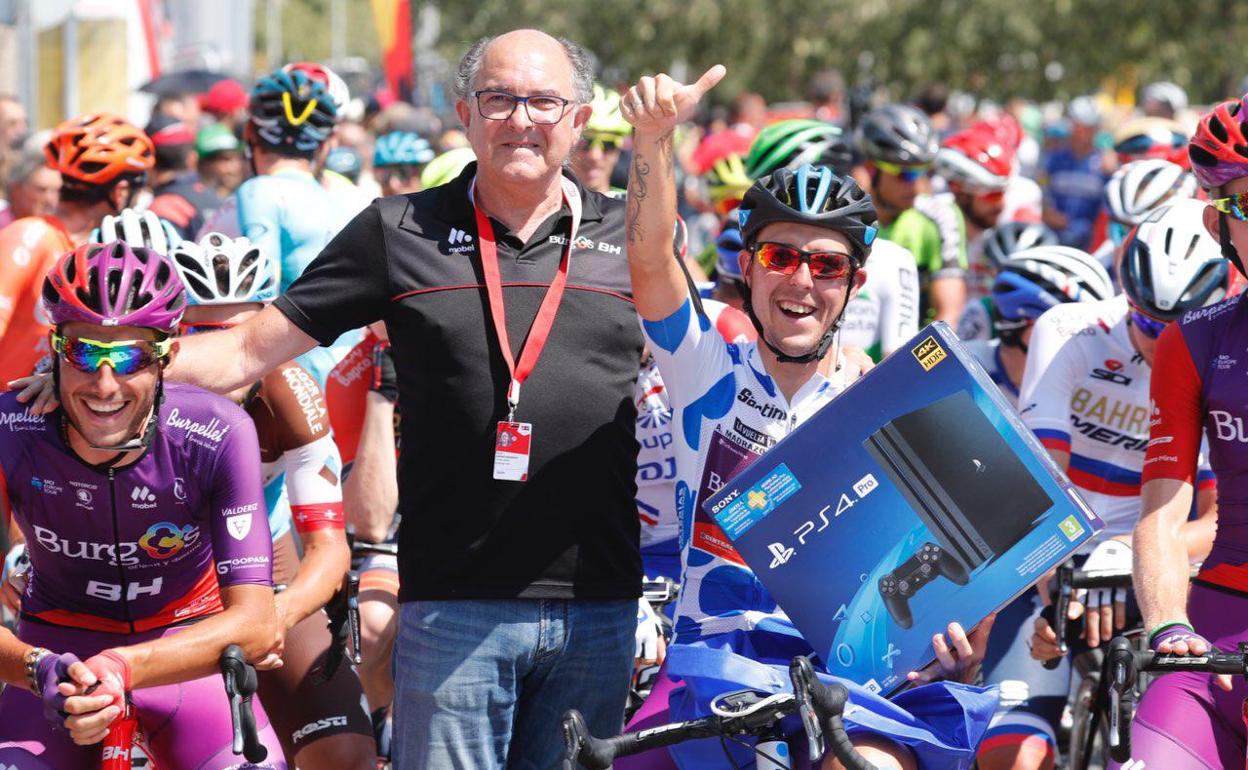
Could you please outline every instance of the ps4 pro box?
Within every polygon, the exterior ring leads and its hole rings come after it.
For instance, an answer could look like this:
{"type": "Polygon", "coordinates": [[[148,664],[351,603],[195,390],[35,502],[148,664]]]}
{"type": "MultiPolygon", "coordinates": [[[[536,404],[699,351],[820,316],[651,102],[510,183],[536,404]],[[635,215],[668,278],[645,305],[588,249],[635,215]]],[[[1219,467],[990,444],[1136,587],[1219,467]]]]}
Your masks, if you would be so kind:
{"type": "Polygon", "coordinates": [[[927,327],[761,457],[737,474],[703,505],[832,673],[888,694],[906,685],[906,674],[934,660],[931,638],[955,620],[968,629],[1027,589],[1099,531],[1102,525],[946,323],[927,327]]]}

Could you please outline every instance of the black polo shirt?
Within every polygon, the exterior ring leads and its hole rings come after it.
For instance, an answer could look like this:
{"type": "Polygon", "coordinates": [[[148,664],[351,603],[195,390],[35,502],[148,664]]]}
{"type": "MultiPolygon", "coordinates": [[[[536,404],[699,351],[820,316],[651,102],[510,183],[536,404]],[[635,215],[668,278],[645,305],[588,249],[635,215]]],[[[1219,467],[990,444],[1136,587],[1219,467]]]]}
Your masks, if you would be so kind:
{"type": "MultiPolygon", "coordinates": [[[[634,385],[643,344],[633,304],[624,246],[624,203],[581,188],[582,220],[572,255],[566,290],[541,358],[524,386],[515,419],[534,425],[529,480],[520,483],[492,479],[496,422],[505,419],[509,375],[491,320],[478,251],[474,211],[467,194],[476,169],[473,163],[454,182],[417,193],[379,199],[349,223],[275,304],[294,324],[325,345],[347,331],[384,318],[389,332],[398,379],[403,443],[400,464],[400,600],[471,598],[633,598],[640,594],[639,526],[634,499],[636,463],[634,385]]],[[[494,220],[509,336],[516,359],[561,259],[572,217],[566,206],[543,223],[525,244],[494,220]]]]}

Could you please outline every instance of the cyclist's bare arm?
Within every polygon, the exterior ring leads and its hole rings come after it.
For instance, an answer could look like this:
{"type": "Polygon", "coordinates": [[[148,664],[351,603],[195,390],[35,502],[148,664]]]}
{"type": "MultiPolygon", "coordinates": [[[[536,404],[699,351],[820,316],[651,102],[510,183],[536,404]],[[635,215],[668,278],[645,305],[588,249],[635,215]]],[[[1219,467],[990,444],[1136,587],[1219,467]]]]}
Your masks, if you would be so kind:
{"type": "Polygon", "coordinates": [[[688,289],[681,266],[672,256],[672,238],[676,217],[676,195],[674,145],[674,128],[692,116],[701,97],[723,77],[725,70],[718,65],[707,71],[696,83],[685,86],[664,75],[642,78],[623,98],[621,104],[623,115],[635,128],[633,159],[629,175],[626,221],[627,249],[636,309],[643,319],[654,321],[666,319],[679,309],[687,299],[688,289]]]}
{"type": "Polygon", "coordinates": [[[270,305],[241,324],[229,329],[179,338],[173,362],[166,370],[165,377],[173,381],[188,383],[223,394],[257,381],[270,371],[317,346],[317,341],[302,331],[275,306],[270,305]]]}
{"type": "Polygon", "coordinates": [[[1135,590],[1146,628],[1152,628],[1162,622],[1187,620],[1186,607],[1189,584],[1189,560],[1183,529],[1192,505],[1193,489],[1189,482],[1160,478],[1147,481],[1142,486],[1142,514],[1134,530],[1133,539],[1135,590]]]}
{"type": "Polygon", "coordinates": [[[1207,487],[1198,490],[1196,494],[1197,506],[1197,518],[1183,523],[1183,535],[1189,559],[1193,562],[1201,562],[1207,557],[1211,549],[1217,528],[1217,495],[1215,487],[1207,487]]]}
{"type": "Polygon", "coordinates": [[[242,647],[249,661],[261,662],[272,652],[280,653],[281,635],[278,628],[272,587],[254,584],[241,584],[221,588],[224,611],[194,624],[179,633],[135,645],[114,649],[130,663],[131,688],[136,689],[180,682],[214,674],[219,671],[219,657],[228,645],[237,644],[242,647]]]}
{"type": "Polygon", "coordinates": [[[340,586],[343,578],[350,566],[350,551],[343,528],[328,528],[300,533],[303,546],[303,556],[296,576],[282,593],[276,596],[282,622],[287,630],[326,605],[340,586]]]}
{"type": "Polygon", "coordinates": [[[950,277],[936,277],[931,283],[929,289],[931,303],[936,320],[942,320],[956,327],[967,300],[967,289],[965,280],[962,276],[950,277]]]}
{"type": "Polygon", "coordinates": [[[354,527],[357,538],[366,542],[378,543],[385,539],[398,503],[397,470],[394,429],[394,405],[380,393],[370,392],[366,394],[366,408],[355,458],[352,464],[351,471],[343,485],[343,501],[348,523],[354,527]]]}

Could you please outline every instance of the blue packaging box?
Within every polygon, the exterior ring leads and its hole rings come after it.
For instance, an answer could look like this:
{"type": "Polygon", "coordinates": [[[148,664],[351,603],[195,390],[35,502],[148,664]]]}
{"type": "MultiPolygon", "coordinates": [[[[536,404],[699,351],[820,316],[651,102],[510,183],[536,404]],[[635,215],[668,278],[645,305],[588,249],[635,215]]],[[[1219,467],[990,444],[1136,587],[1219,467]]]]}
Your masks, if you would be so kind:
{"type": "Polygon", "coordinates": [[[1103,526],[948,326],[939,322],[928,327],[732,479],[703,505],[832,673],[888,695],[906,684],[906,675],[935,659],[930,639],[954,620],[967,629],[1023,592],[1097,533],[1103,526]]]}

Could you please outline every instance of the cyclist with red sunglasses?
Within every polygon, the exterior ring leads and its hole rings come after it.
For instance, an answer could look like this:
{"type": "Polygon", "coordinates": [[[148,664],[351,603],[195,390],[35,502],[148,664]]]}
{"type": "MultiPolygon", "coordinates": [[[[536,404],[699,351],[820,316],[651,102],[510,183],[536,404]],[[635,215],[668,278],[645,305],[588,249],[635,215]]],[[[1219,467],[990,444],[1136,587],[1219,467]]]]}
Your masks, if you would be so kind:
{"type": "MultiPolygon", "coordinates": [[[[276,595],[278,620],[287,638],[283,668],[260,673],[258,693],[270,706],[268,711],[289,760],[306,770],[349,768],[367,770],[376,763],[371,721],[361,704],[362,688],[355,670],[345,664],[326,674],[320,670],[334,643],[322,609],[340,586],[351,561],[344,528],[341,462],[322,391],[308,372],[292,360],[258,381],[227,395],[245,410],[256,425],[268,521],[273,540],[273,574],[275,583],[285,588],[276,595]]],[[[188,306],[181,325],[183,335],[232,327],[258,312],[278,295],[278,269],[274,260],[246,238],[209,233],[198,241],[183,241],[169,254],[186,288],[188,306]]]]}
{"type": "MultiPolygon", "coordinates": [[[[1153,379],[1150,441],[1143,472],[1142,514],[1134,536],[1136,589],[1153,650],[1198,656],[1211,648],[1233,650],[1248,638],[1243,618],[1248,614],[1248,491],[1244,487],[1248,462],[1244,365],[1248,303],[1241,294],[1216,305],[1182,314],[1159,336],[1155,367],[1167,375],[1153,379]],[[1212,549],[1196,577],[1189,580],[1187,555],[1177,534],[1186,520],[1196,481],[1196,464],[1202,433],[1208,438],[1211,465],[1218,479],[1218,525],[1212,549]]],[[[1155,680],[1144,695],[1132,726],[1132,757],[1149,767],[1239,768],[1245,765],[1246,740],[1243,705],[1248,691],[1242,678],[1178,672],[1155,680]]],[[[1194,173],[1211,198],[1203,213],[1203,226],[1219,241],[1222,254],[1243,273],[1241,249],[1248,241],[1248,143],[1244,123],[1246,102],[1238,100],[1221,103],[1202,118],[1188,147],[1194,173]]]]}
{"type": "MultiPolygon", "coordinates": [[[[162,383],[185,302],[181,283],[167,257],[118,242],[83,246],[55,262],[42,291],[45,312],[52,324],[53,371],[60,408],[39,416],[8,394],[0,395],[0,509],[22,529],[34,575],[25,584],[17,643],[7,631],[0,631],[0,669],[9,685],[0,696],[0,766],[37,770],[99,766],[103,754],[129,753],[128,729],[142,728],[149,754],[163,767],[240,768],[232,752],[229,709],[218,673],[218,659],[226,646],[235,642],[264,667],[279,666],[282,640],[273,609],[271,543],[265,519],[255,429],[245,414],[227,400],[193,387],[162,383]],[[79,699],[90,682],[99,682],[98,699],[79,699]],[[55,727],[70,712],[69,733],[55,727]],[[109,734],[108,753],[98,744],[109,734]]],[[[262,711],[256,713],[272,760],[254,767],[284,768],[276,738],[262,711]]]]}
{"type": "MultiPolygon", "coordinates": [[[[877,233],[875,206],[855,181],[826,167],[783,168],[753,183],[740,207],[745,309],[759,335],[758,342],[727,342],[697,315],[684,276],[664,244],[675,219],[676,193],[672,139],[674,127],[693,113],[701,97],[725,74],[716,66],[693,85],[682,86],[664,75],[643,78],[623,99],[623,114],[636,128],[629,192],[628,255],[636,306],[674,407],[682,412],[674,442],[682,477],[676,483],[684,580],[676,608],[676,644],[669,650],[667,678],[657,683],[650,697],[666,699],[672,720],[707,716],[710,697],[742,686],[777,692],[792,656],[814,653],[714,522],[700,510],[699,501],[837,395],[853,376],[833,343],[847,303],[865,280],[865,264],[877,233]]],[[[856,740],[879,767],[967,767],[996,697],[942,682],[912,690],[891,703],[855,686],[852,700],[866,713],[846,717],[857,725],[856,740]],[[932,709],[955,715],[961,734],[948,735],[924,719],[932,709]],[[865,720],[873,726],[869,736],[860,728],[865,720]]],[[[943,670],[958,676],[975,670],[981,650],[959,628],[951,627],[952,644],[939,634],[933,642],[943,670]]],[[[754,758],[752,747],[694,744],[669,749],[683,766],[720,766],[727,750],[739,766],[754,758]]],[[[648,702],[643,712],[658,719],[662,704],[648,702]]],[[[929,671],[914,675],[923,680],[935,675],[929,671]]],[[[653,767],[671,767],[649,757],[653,767]]]]}

